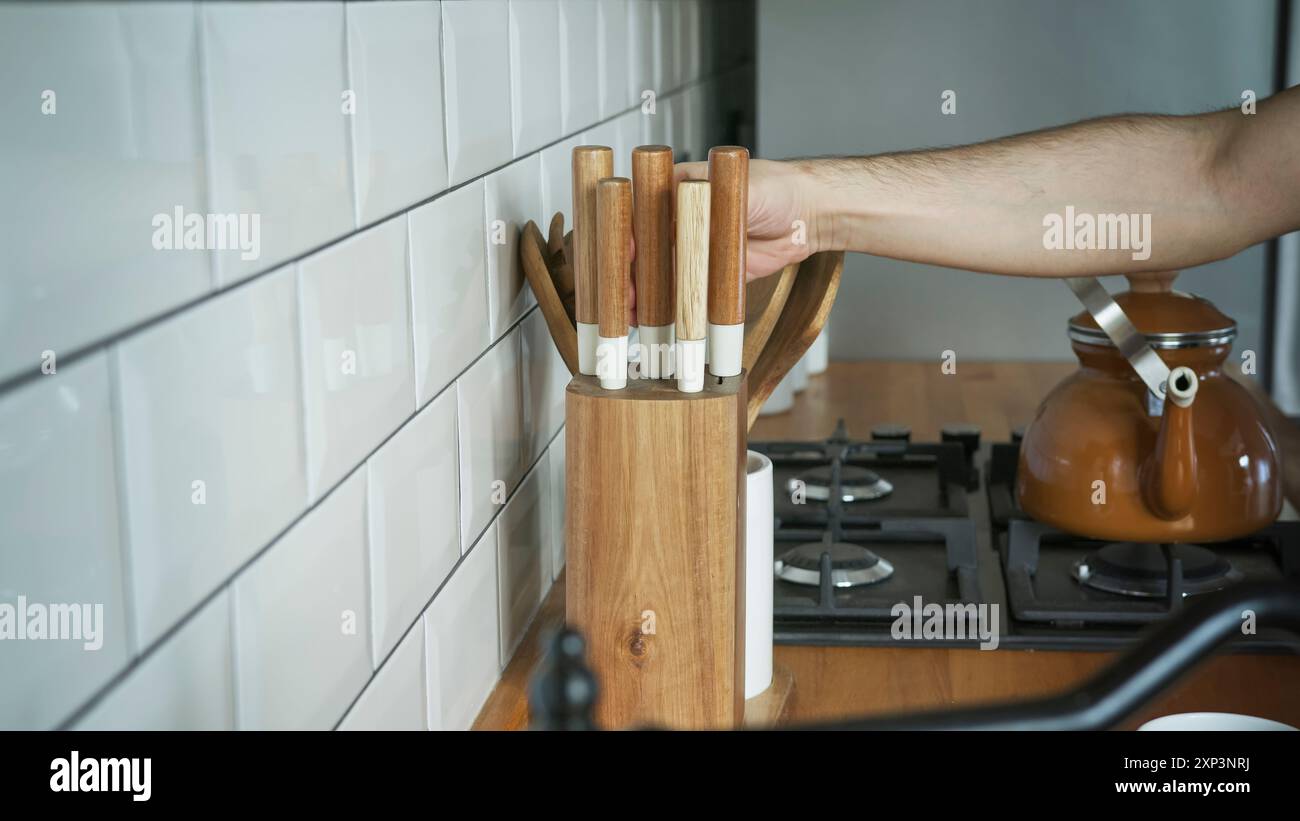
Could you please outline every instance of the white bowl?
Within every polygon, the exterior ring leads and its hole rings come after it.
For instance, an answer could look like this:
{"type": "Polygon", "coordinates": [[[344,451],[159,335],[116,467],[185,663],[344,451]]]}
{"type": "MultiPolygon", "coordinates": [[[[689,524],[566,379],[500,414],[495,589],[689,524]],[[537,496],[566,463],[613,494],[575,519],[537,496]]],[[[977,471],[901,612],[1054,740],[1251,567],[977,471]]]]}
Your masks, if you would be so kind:
{"type": "Polygon", "coordinates": [[[1147,722],[1139,727],[1138,731],[1297,731],[1295,727],[1276,721],[1247,715],[1212,712],[1196,712],[1162,716],[1147,722]]]}

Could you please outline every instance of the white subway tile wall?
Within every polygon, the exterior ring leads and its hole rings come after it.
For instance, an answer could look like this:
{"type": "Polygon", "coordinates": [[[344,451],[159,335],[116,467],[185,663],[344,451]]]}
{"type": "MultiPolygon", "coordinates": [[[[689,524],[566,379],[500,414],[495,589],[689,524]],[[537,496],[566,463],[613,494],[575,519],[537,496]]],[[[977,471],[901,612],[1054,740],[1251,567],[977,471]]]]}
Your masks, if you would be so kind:
{"type": "Polygon", "coordinates": [[[524,423],[522,433],[523,458],[526,464],[531,464],[542,455],[564,422],[564,395],[570,376],[561,356],[553,343],[544,317],[540,311],[533,311],[520,325],[520,351],[523,381],[522,390],[524,423]]]}
{"type": "Polygon", "coordinates": [[[417,203],[447,186],[448,175],[444,143],[441,50],[441,16],[438,2],[413,1],[405,2],[375,2],[346,5],[350,94],[346,101],[352,105],[353,163],[356,188],[357,222],[365,226],[417,203]]]}
{"type": "Polygon", "coordinates": [[[421,612],[461,556],[459,529],[447,525],[459,520],[459,468],[457,459],[456,392],[454,387],[444,391],[389,440],[368,462],[369,573],[373,619],[373,659],[376,669],[421,612]]]}
{"type": "Polygon", "coordinates": [[[443,0],[443,58],[448,162],[452,184],[457,185],[503,164],[513,157],[512,140],[508,29],[509,10],[507,0],[443,0]]]}
{"type": "Polygon", "coordinates": [[[550,476],[551,527],[552,531],[551,541],[552,553],[551,563],[553,579],[558,578],[566,563],[564,529],[565,501],[566,497],[565,474],[566,457],[565,446],[566,436],[563,428],[548,449],[548,457],[550,476]]]}
{"type": "Polygon", "coordinates": [[[542,206],[540,156],[535,153],[485,177],[485,218],[488,236],[488,296],[491,339],[497,339],[536,302],[527,284],[518,253],[518,235],[528,220],[537,220],[542,206]]]}
{"type": "Polygon", "coordinates": [[[260,256],[251,259],[240,247],[214,250],[218,281],[223,287],[335,239],[356,226],[348,144],[349,115],[345,115],[346,64],[343,3],[273,3],[210,3],[201,7],[203,68],[209,184],[209,211],[214,214],[248,214],[259,216],[260,256]]]}
{"type": "Polygon", "coordinates": [[[88,730],[222,730],[235,728],[234,661],[229,590],[223,590],[145,659],[123,684],[110,691],[74,728],[88,730]]]}
{"type": "Polygon", "coordinates": [[[596,42],[598,93],[601,120],[606,120],[633,105],[636,97],[628,93],[629,60],[628,37],[628,10],[629,0],[601,0],[597,4],[597,38],[596,42]]]}
{"type": "Polygon", "coordinates": [[[338,727],[341,730],[423,730],[427,728],[427,698],[425,686],[424,655],[424,620],[417,620],[387,661],[367,686],[338,727]]]}
{"type": "Polygon", "coordinates": [[[313,501],[320,498],[415,411],[414,369],[409,316],[407,221],[403,215],[357,234],[302,261],[298,267],[309,492],[313,501]]]}
{"type": "Polygon", "coordinates": [[[125,339],[114,350],[118,376],[121,474],[124,478],[137,646],[148,646],[262,548],[304,509],[308,500],[302,430],[304,421],[293,270],[284,267],[125,339]]]}
{"type": "Polygon", "coordinates": [[[495,523],[488,528],[423,615],[425,634],[425,657],[429,729],[468,729],[497,680],[500,670],[497,593],[497,532],[495,523]]]}
{"type": "Polygon", "coordinates": [[[552,582],[551,517],[548,492],[550,469],[544,456],[522,482],[519,489],[505,506],[496,526],[497,540],[498,595],[501,666],[507,663],[552,582]]]}
{"type": "Polygon", "coordinates": [[[719,93],[741,68],[703,52],[715,18],[735,5],[697,0],[415,0],[387,3],[0,4],[0,71],[19,80],[0,87],[0,157],[21,196],[0,197],[0,238],[14,252],[0,279],[0,606],[86,604],[85,640],[0,641],[0,703],[0,728],[469,728],[564,563],[564,389],[569,379],[517,262],[517,232],[531,219],[545,231],[555,210],[570,218],[569,151],[584,141],[615,146],[617,172],[627,174],[631,149],[648,135],[698,159],[721,126],[719,93]],[[644,90],[654,91],[654,113],[641,109],[644,90]]]}
{"type": "Polygon", "coordinates": [[[509,0],[509,34],[513,144],[515,157],[522,157],[552,141],[561,133],[562,112],[560,82],[559,11],[558,0],[509,0]]]}
{"type": "Polygon", "coordinates": [[[559,0],[558,50],[560,55],[560,73],[559,82],[561,125],[563,133],[574,133],[599,118],[599,81],[597,44],[598,28],[597,0],[559,0]]]}
{"type": "Polygon", "coordinates": [[[633,104],[641,104],[646,101],[646,91],[657,94],[663,89],[656,85],[655,70],[656,44],[655,17],[656,0],[629,0],[626,18],[626,53],[628,58],[627,87],[627,98],[633,104]]]}
{"type": "MultiPolygon", "coordinates": [[[[549,146],[541,152],[542,192],[542,201],[543,213],[552,216],[558,212],[563,214],[565,233],[572,229],[572,149],[583,143],[583,135],[579,134],[549,146]]],[[[539,228],[545,237],[549,233],[549,222],[545,225],[539,224],[539,228]]]]}
{"type": "Polygon", "coordinates": [[[440,392],[488,346],[490,339],[483,181],[474,181],[410,212],[412,310],[418,404],[422,406],[440,392]]]}
{"type": "Polygon", "coordinates": [[[460,518],[462,551],[467,552],[512,493],[528,467],[524,446],[524,410],[522,361],[519,334],[513,329],[462,375],[457,382],[460,483],[460,518]]]}
{"type": "Polygon", "coordinates": [[[366,582],[366,472],[360,468],[299,522],[272,549],[259,557],[233,584],[235,641],[239,654],[236,683],[240,727],[251,729],[331,729],[372,676],[366,582]]]}
{"type": "Polygon", "coordinates": [[[177,207],[186,215],[206,210],[203,124],[199,86],[198,38],[194,8],[188,4],[119,6],[36,3],[0,6],[0,124],[0,181],[0,244],[7,255],[0,276],[0,380],[35,369],[44,350],[66,353],[204,295],[211,287],[210,256],[202,251],[156,250],[151,243],[154,216],[161,215],[171,228],[177,207]]]}
{"type": "Polygon", "coordinates": [[[27,729],[45,727],[59,720],[122,667],[129,657],[123,550],[119,536],[120,492],[114,469],[115,453],[108,358],[102,353],[58,370],[57,381],[38,380],[0,397],[0,568],[0,601],[18,607],[24,599],[39,606],[71,602],[102,605],[101,648],[88,651],[83,643],[4,640],[0,646],[0,727],[27,729]]]}

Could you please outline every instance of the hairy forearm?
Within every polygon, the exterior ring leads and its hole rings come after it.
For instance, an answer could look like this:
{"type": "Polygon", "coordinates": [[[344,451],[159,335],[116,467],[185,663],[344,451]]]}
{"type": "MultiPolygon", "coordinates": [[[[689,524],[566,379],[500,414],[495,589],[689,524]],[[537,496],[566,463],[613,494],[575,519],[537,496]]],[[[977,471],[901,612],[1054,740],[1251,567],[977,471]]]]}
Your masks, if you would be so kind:
{"type": "Polygon", "coordinates": [[[962,147],[857,158],[829,158],[795,161],[818,208],[815,229],[820,249],[855,251],[952,267],[1005,274],[1055,276],[1115,274],[1178,269],[1227,257],[1254,243],[1294,227],[1298,159],[1282,137],[1296,121],[1297,95],[1291,92],[1262,103],[1255,116],[1235,110],[1185,117],[1139,115],[1114,117],[962,147]],[[1101,215],[1124,215],[1132,232],[1124,244],[1118,231],[1097,225],[1089,238],[1086,222],[1101,215]],[[1281,176],[1259,170],[1268,152],[1282,153],[1281,176]]]}

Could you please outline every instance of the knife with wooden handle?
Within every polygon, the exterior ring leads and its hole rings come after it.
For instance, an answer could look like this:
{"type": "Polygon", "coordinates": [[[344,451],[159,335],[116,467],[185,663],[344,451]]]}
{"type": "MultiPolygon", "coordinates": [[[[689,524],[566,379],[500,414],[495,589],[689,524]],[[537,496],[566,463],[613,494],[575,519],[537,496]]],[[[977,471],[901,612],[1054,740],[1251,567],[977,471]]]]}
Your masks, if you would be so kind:
{"type": "Polygon", "coordinates": [[[650,145],[635,148],[632,155],[633,211],[633,230],[636,252],[634,267],[638,332],[642,353],[642,376],[653,378],[668,378],[672,376],[672,346],[674,341],[673,258],[673,150],[668,146],[650,145]]]}
{"type": "Polygon", "coordinates": [[[677,267],[676,296],[676,369],[679,391],[690,393],[702,391],[704,382],[704,358],[707,323],[706,308],[709,275],[710,241],[710,183],[703,180],[689,180],[678,183],[676,203],[676,257],[677,267]]]}
{"type": "Polygon", "coordinates": [[[596,353],[598,338],[599,304],[597,266],[597,185],[600,180],[613,175],[613,152],[608,146],[584,145],[574,148],[572,155],[573,215],[573,263],[575,315],[578,344],[579,373],[587,375],[595,375],[597,366],[596,353]]]}
{"type": "Polygon", "coordinates": [[[743,147],[727,146],[710,149],[708,161],[708,173],[711,190],[708,295],[709,372],[716,377],[738,376],[742,368],[745,310],[746,232],[749,152],[743,147]]]}
{"type": "Polygon", "coordinates": [[[612,177],[600,180],[597,185],[597,265],[599,300],[596,369],[602,389],[615,390],[625,388],[627,378],[628,330],[628,281],[632,210],[632,184],[627,178],[612,177]]]}

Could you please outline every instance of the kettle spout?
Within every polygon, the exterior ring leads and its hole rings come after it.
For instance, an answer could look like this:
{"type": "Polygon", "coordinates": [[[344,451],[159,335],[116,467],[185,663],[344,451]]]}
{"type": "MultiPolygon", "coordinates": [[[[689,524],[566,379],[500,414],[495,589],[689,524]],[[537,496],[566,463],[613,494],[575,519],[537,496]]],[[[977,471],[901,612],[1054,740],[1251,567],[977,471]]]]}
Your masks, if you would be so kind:
{"type": "Polygon", "coordinates": [[[1146,501],[1152,512],[1164,520],[1173,521],[1183,518],[1191,511],[1197,497],[1197,467],[1193,439],[1192,404],[1198,390],[1199,380],[1194,371],[1187,367],[1177,367],[1170,373],[1162,417],[1154,452],[1149,456],[1144,473],[1143,490],[1146,501]]]}

